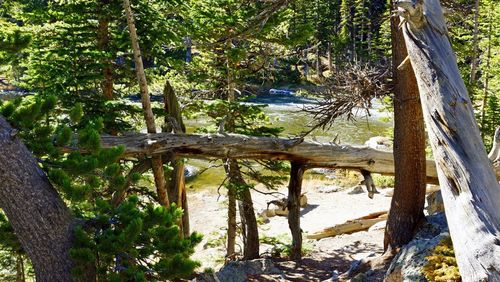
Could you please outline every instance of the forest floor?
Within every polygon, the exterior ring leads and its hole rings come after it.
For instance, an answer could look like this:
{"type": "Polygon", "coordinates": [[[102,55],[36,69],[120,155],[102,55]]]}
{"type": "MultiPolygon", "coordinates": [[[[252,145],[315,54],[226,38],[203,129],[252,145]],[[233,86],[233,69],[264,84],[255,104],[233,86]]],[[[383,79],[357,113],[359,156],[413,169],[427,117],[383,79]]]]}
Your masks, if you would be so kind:
{"type": "MultiPolygon", "coordinates": [[[[304,244],[305,256],[300,264],[276,256],[276,252],[286,253],[286,245],[291,243],[291,237],[286,217],[274,216],[266,223],[259,220],[259,235],[261,240],[268,243],[261,243],[261,253],[263,257],[273,257],[276,266],[283,271],[284,275],[268,275],[259,277],[254,281],[320,281],[331,278],[334,272],[342,273],[348,270],[352,262],[373,255],[383,254],[383,229],[346,234],[334,237],[317,240],[306,240],[304,234],[304,244]]],[[[340,188],[338,192],[322,193],[321,188],[327,184],[312,180],[303,182],[303,190],[308,198],[308,206],[301,211],[301,226],[304,233],[311,233],[353,219],[367,215],[374,212],[389,210],[391,198],[384,196],[384,189],[371,200],[366,193],[358,194],[347,194],[352,188],[340,188]]],[[[198,247],[193,257],[202,263],[199,271],[210,269],[217,271],[224,263],[227,216],[227,201],[224,194],[219,196],[217,192],[212,190],[188,191],[189,205],[191,221],[191,229],[205,235],[203,241],[198,247]]],[[[287,192],[286,186],[277,191],[285,194],[276,196],[263,194],[253,191],[252,195],[256,212],[259,213],[266,208],[268,202],[285,196],[287,192]]],[[[381,270],[370,276],[371,281],[382,281],[385,270],[381,270]]]]}

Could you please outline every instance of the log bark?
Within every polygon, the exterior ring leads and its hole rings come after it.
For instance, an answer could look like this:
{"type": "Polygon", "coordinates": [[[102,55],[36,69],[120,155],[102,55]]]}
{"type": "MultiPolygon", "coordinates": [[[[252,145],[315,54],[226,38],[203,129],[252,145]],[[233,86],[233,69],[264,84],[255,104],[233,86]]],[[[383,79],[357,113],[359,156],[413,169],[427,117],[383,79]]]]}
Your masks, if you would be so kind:
{"type": "Polygon", "coordinates": [[[449,227],[459,268],[463,281],[500,281],[500,208],[500,188],[490,161],[485,151],[473,110],[465,85],[460,75],[454,54],[449,39],[439,0],[420,0],[414,3],[410,1],[398,2],[399,13],[407,20],[403,27],[404,36],[409,55],[418,83],[424,114],[425,121],[437,166],[439,180],[449,227]]]}
{"type": "MultiPolygon", "coordinates": [[[[122,136],[101,136],[102,144],[104,148],[122,145],[126,147],[122,158],[134,157],[138,158],[173,153],[183,157],[196,158],[270,159],[275,160],[302,161],[308,168],[314,167],[339,168],[357,170],[363,169],[373,173],[377,173],[385,175],[394,175],[394,158],[392,152],[379,151],[368,147],[331,144],[325,144],[303,141],[299,139],[291,139],[267,137],[259,137],[231,134],[210,134],[206,135],[190,134],[184,134],[180,135],[164,133],[158,134],[137,134],[122,136]]],[[[426,167],[427,183],[438,184],[436,166],[434,160],[426,160],[426,167]]],[[[496,163],[494,167],[498,179],[500,179],[500,163],[496,163]]],[[[77,148],[62,148],[66,152],[73,151],[77,148]]]]}
{"type": "MultiPolygon", "coordinates": [[[[135,68],[139,84],[144,117],[148,133],[156,133],[156,127],[151,105],[147,81],[145,74],[136,28],[130,2],[129,0],[123,0],[123,4],[126,16],[134,57],[135,68]]],[[[170,205],[166,190],[166,185],[163,167],[163,162],[160,156],[153,156],[151,160],[153,173],[158,197],[158,201],[161,205],[168,206],[170,205]]]]}
{"type": "Polygon", "coordinates": [[[288,215],[288,222],[292,235],[292,246],[290,252],[290,259],[295,260],[301,260],[302,256],[302,231],[300,225],[300,201],[303,177],[305,170],[304,164],[300,162],[291,162],[290,179],[288,189],[288,200],[287,207],[289,212],[288,215]]]}
{"type": "Polygon", "coordinates": [[[398,164],[395,168],[395,184],[388,221],[386,226],[384,240],[384,247],[386,251],[390,249],[397,249],[411,241],[419,222],[424,219],[423,209],[425,204],[426,181],[425,134],[423,116],[416,79],[411,64],[404,64],[403,62],[407,56],[407,52],[403,35],[399,28],[400,21],[398,17],[391,17],[392,56],[393,62],[394,94],[394,161],[398,164]]]}
{"type": "Polygon", "coordinates": [[[324,238],[331,237],[343,234],[349,234],[361,231],[368,230],[372,226],[377,223],[382,221],[387,220],[388,215],[387,211],[383,211],[370,214],[366,216],[351,220],[344,223],[333,226],[307,235],[306,238],[318,240],[324,238]]]}
{"type": "MultiPolygon", "coordinates": [[[[4,119],[0,116],[0,207],[6,214],[23,248],[29,256],[33,264],[37,281],[74,281],[70,273],[74,263],[68,254],[72,244],[74,221],[69,210],[37,163],[35,159],[21,141],[15,136],[15,132],[4,119]]],[[[82,277],[82,281],[93,281],[94,276],[89,272],[82,277]]]]}

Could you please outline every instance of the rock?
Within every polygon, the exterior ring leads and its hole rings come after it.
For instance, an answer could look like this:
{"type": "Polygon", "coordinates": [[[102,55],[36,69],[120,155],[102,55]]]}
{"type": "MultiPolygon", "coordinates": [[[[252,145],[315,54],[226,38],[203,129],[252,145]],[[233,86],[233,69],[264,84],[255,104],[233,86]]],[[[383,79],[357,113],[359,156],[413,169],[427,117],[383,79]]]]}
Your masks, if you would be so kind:
{"type": "Polygon", "coordinates": [[[393,145],[393,141],[390,138],[381,136],[371,137],[367,142],[366,140],[365,145],[369,147],[374,149],[388,151],[392,150],[393,145]]]}
{"type": "Polygon", "coordinates": [[[381,193],[383,195],[386,197],[392,197],[394,193],[394,188],[385,188],[387,189],[383,189],[381,193]]]}
{"type": "Polygon", "coordinates": [[[441,193],[441,191],[436,191],[426,195],[426,200],[427,204],[426,208],[425,208],[429,216],[440,212],[444,212],[444,204],[443,199],[441,193]]]}
{"type": "Polygon", "coordinates": [[[358,185],[354,187],[353,187],[351,191],[347,193],[350,194],[360,194],[365,192],[362,186],[358,185]]]}
{"type": "Polygon", "coordinates": [[[375,224],[368,229],[369,232],[371,232],[385,229],[385,228],[387,221],[385,220],[386,221],[382,221],[375,224]]]}
{"type": "Polygon", "coordinates": [[[384,281],[391,282],[410,281],[421,282],[427,281],[422,271],[427,262],[426,258],[441,241],[445,237],[449,236],[444,213],[440,213],[435,215],[427,217],[428,223],[419,231],[411,242],[402,248],[392,261],[386,274],[384,281]]]}
{"type": "Polygon", "coordinates": [[[336,186],[321,186],[317,189],[319,193],[329,193],[338,192],[340,189],[340,187],[336,186]]]}
{"type": "Polygon", "coordinates": [[[184,170],[184,175],[186,180],[190,180],[196,177],[199,173],[200,172],[199,169],[191,165],[186,164],[184,170]]]}
{"type": "MultiPolygon", "coordinates": [[[[248,281],[249,277],[259,276],[265,274],[282,274],[282,271],[277,268],[271,260],[267,259],[255,259],[257,260],[241,261],[234,261],[227,264],[216,273],[216,277],[222,282],[241,282],[248,281]]],[[[204,280],[194,280],[197,281],[206,281],[204,280]]]]}

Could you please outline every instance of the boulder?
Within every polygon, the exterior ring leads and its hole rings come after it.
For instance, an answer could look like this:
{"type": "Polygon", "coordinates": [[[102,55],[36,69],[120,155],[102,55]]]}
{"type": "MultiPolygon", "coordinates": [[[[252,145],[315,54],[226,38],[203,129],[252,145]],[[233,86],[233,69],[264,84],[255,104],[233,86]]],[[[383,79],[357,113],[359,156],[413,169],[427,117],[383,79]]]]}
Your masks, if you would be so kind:
{"type": "Polygon", "coordinates": [[[394,193],[394,188],[387,188],[383,190],[382,190],[381,194],[382,192],[382,196],[383,195],[386,197],[392,197],[394,193]]]}
{"type": "Polygon", "coordinates": [[[370,138],[367,142],[366,140],[365,145],[369,147],[374,149],[388,151],[392,150],[393,144],[393,142],[391,138],[380,136],[370,138]]]}
{"type": "Polygon", "coordinates": [[[186,180],[190,180],[196,177],[199,173],[200,172],[198,168],[191,165],[186,164],[184,170],[184,175],[186,180]]]}
{"type": "Polygon", "coordinates": [[[440,213],[427,217],[427,222],[423,228],[417,233],[412,241],[401,249],[399,253],[393,259],[386,274],[384,281],[390,282],[413,281],[411,282],[427,281],[423,272],[423,268],[428,262],[426,257],[430,255],[436,246],[445,238],[449,235],[444,213],[440,213]]]}
{"type": "Polygon", "coordinates": [[[427,206],[425,208],[429,216],[440,212],[444,212],[444,206],[443,197],[442,199],[441,191],[436,191],[426,195],[426,200],[427,206]]]}
{"type": "Polygon", "coordinates": [[[243,282],[248,280],[257,276],[268,274],[282,274],[282,271],[277,268],[271,260],[267,259],[255,259],[257,260],[241,261],[234,261],[230,262],[223,267],[215,274],[211,273],[202,274],[198,277],[190,281],[197,282],[243,282]]]}
{"type": "Polygon", "coordinates": [[[384,230],[387,222],[385,219],[384,221],[378,222],[371,226],[368,230],[370,232],[381,230],[384,230]]]}
{"type": "Polygon", "coordinates": [[[354,186],[351,191],[348,192],[348,194],[360,194],[365,192],[362,186],[358,185],[356,186],[354,186]]]}
{"type": "Polygon", "coordinates": [[[317,189],[319,193],[332,193],[337,192],[341,189],[340,188],[339,186],[332,185],[334,186],[321,186],[317,189]]]}

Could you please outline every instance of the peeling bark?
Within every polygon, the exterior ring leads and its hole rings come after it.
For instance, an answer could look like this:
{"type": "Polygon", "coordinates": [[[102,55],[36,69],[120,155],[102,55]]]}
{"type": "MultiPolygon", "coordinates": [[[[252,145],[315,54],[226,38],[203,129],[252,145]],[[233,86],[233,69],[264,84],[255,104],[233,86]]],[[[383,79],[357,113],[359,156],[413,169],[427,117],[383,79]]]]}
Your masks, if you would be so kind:
{"type": "Polygon", "coordinates": [[[398,1],[399,11],[406,21],[403,27],[405,41],[418,84],[423,108],[425,121],[437,166],[438,175],[446,213],[457,261],[463,281],[500,281],[500,208],[500,186],[497,181],[492,165],[485,151],[473,110],[465,85],[460,75],[454,54],[449,39],[439,0],[420,0],[415,3],[411,1],[398,1]]]}

